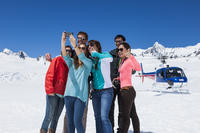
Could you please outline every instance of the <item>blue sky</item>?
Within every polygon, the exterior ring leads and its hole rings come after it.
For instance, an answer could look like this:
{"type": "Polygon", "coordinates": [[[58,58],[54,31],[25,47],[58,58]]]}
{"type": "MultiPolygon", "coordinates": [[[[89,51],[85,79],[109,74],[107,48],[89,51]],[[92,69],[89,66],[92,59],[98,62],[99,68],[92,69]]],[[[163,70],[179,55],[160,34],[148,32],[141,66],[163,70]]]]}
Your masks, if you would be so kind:
{"type": "Polygon", "coordinates": [[[83,31],[87,32],[89,36],[89,40],[94,39],[100,41],[104,51],[108,51],[116,47],[113,40],[116,34],[123,34],[132,48],[140,48],[145,49],[152,46],[157,41],[167,47],[179,47],[191,45],[194,45],[200,41],[200,0],[122,0],[83,0],[35,0],[2,0],[0,3],[0,48],[1,52],[4,48],[8,48],[14,51],[22,50],[32,57],[37,57],[50,51],[54,57],[60,53],[60,45],[61,33],[65,30],[72,32],[76,35],[79,31],[83,31]]]}

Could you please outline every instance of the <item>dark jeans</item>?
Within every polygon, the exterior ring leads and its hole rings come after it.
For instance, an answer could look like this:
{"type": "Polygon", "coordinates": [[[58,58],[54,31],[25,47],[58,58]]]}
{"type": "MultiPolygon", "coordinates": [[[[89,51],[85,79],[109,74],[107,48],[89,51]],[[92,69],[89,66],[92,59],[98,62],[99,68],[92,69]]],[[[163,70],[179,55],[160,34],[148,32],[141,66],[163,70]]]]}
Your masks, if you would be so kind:
{"type": "Polygon", "coordinates": [[[86,103],[82,101],[78,98],[69,96],[65,96],[64,98],[65,102],[67,118],[68,126],[68,133],[75,133],[75,128],[77,129],[77,133],[84,133],[85,131],[84,126],[83,128],[82,118],[83,120],[83,115],[86,104],[86,103]]]}
{"type": "Polygon", "coordinates": [[[45,117],[43,121],[41,129],[45,130],[46,131],[47,131],[50,123],[51,123],[50,128],[51,128],[55,131],[56,131],[58,120],[60,116],[64,106],[64,99],[57,96],[58,95],[52,96],[47,95],[46,98],[46,110],[45,117]]]}
{"type": "Polygon", "coordinates": [[[119,124],[118,122],[119,126],[118,133],[127,133],[129,128],[130,122],[130,116],[132,119],[132,121],[134,129],[134,133],[140,133],[140,128],[139,119],[136,112],[135,104],[134,100],[135,102],[136,93],[133,87],[128,87],[128,89],[120,89],[119,96],[119,124]]]}
{"type": "Polygon", "coordinates": [[[96,133],[112,133],[112,127],[111,123],[109,119],[109,113],[112,102],[113,96],[113,88],[111,88],[101,91],[93,91],[92,94],[92,103],[95,117],[96,125],[96,133]]]}

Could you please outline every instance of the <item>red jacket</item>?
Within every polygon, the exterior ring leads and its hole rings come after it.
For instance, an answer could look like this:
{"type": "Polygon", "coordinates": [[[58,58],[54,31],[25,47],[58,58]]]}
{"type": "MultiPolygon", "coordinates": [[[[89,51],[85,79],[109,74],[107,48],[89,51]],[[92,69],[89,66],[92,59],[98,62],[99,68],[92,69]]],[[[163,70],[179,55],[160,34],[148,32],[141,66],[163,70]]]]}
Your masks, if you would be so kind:
{"type": "Polygon", "coordinates": [[[47,94],[56,93],[62,95],[64,95],[67,79],[68,75],[68,71],[69,71],[68,67],[63,58],[64,57],[58,56],[60,57],[57,57],[52,60],[50,65],[46,74],[45,83],[45,89],[47,94]]]}

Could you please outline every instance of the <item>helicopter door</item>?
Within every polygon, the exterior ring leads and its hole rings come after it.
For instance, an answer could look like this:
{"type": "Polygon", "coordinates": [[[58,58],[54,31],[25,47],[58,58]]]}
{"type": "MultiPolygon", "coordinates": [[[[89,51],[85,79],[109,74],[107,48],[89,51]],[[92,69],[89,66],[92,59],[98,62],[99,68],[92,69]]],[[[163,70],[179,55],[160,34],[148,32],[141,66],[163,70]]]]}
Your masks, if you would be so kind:
{"type": "Polygon", "coordinates": [[[165,74],[163,70],[161,69],[162,70],[158,70],[156,76],[157,76],[156,80],[158,81],[156,82],[164,82],[165,78],[165,74]]]}

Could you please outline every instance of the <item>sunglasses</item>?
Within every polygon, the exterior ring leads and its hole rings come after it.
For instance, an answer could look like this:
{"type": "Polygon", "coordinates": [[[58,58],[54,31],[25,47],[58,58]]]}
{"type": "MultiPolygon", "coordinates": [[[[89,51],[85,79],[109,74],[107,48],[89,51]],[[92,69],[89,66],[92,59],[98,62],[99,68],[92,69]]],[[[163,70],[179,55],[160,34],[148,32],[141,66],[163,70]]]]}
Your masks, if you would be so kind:
{"type": "Polygon", "coordinates": [[[80,41],[83,41],[87,39],[83,37],[82,37],[80,37],[76,38],[80,41]]]}
{"type": "Polygon", "coordinates": [[[115,41],[115,43],[122,43],[124,41],[121,40],[117,40],[119,41],[115,41]]]}
{"type": "Polygon", "coordinates": [[[117,52],[123,52],[124,49],[123,48],[119,48],[118,50],[117,48],[117,52]]]}
{"type": "Polygon", "coordinates": [[[94,45],[94,43],[92,43],[87,45],[90,47],[93,47],[94,45]]]}
{"type": "Polygon", "coordinates": [[[71,53],[71,50],[66,49],[66,53],[67,52],[71,53]]]}
{"type": "Polygon", "coordinates": [[[85,47],[79,47],[79,49],[85,50],[87,48],[85,47]]]}

